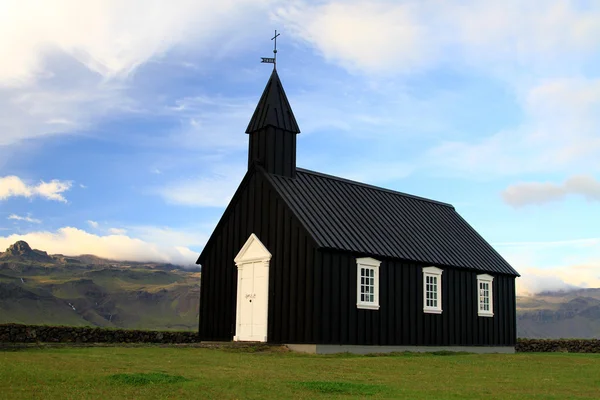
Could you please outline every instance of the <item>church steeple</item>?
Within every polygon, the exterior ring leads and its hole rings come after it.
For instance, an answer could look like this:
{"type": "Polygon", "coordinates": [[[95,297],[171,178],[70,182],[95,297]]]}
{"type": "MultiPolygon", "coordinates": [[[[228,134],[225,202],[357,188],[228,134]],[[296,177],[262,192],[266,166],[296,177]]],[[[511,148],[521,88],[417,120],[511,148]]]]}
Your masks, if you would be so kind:
{"type": "Polygon", "coordinates": [[[249,135],[249,147],[248,162],[249,168],[253,163],[257,163],[270,173],[291,177],[295,177],[296,165],[296,136],[300,131],[276,70],[274,69],[246,130],[249,135]]]}

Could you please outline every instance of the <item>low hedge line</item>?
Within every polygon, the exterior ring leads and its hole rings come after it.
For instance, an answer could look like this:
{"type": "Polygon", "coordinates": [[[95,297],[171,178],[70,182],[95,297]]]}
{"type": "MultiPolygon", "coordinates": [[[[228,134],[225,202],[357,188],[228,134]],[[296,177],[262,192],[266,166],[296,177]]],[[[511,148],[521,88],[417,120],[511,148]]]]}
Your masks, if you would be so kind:
{"type": "MultiPolygon", "coordinates": [[[[17,343],[33,343],[37,342],[58,343],[159,343],[166,344],[189,343],[196,343],[200,342],[197,332],[189,331],[158,331],[111,329],[87,327],[76,327],[10,324],[0,324],[0,342],[17,343]]],[[[600,339],[517,339],[516,352],[560,352],[583,353],[600,353],[600,339]]]]}
{"type": "Polygon", "coordinates": [[[50,326],[36,325],[5,324],[0,324],[0,342],[21,343],[33,343],[37,342],[60,343],[161,343],[165,344],[186,343],[192,343],[199,342],[198,333],[193,331],[155,331],[112,329],[89,327],[50,326]]]}
{"type": "Polygon", "coordinates": [[[600,339],[518,339],[516,347],[516,352],[558,352],[581,353],[600,353],[600,339]]]}

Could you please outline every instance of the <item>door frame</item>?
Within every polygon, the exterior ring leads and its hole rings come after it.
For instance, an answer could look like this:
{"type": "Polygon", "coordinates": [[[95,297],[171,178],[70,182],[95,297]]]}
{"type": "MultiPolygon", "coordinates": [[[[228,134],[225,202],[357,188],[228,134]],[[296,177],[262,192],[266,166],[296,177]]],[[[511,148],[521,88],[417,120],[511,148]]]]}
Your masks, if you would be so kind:
{"type": "Polygon", "coordinates": [[[256,235],[252,233],[247,240],[237,255],[234,259],[237,269],[237,287],[236,310],[236,320],[234,341],[256,341],[267,342],[268,320],[269,286],[269,272],[270,262],[272,255],[256,235]],[[250,339],[244,338],[240,338],[239,334],[241,322],[241,312],[243,296],[242,289],[242,271],[245,266],[256,263],[265,269],[265,275],[266,283],[264,291],[260,295],[265,295],[265,305],[264,314],[265,328],[264,337],[260,336],[258,339],[254,338],[250,339]]]}

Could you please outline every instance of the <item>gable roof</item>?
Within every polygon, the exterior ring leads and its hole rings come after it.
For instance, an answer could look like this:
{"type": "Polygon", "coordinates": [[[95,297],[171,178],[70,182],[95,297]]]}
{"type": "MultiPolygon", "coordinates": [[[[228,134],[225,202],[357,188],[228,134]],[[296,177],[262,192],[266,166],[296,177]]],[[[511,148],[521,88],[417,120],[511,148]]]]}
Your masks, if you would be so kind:
{"type": "Polygon", "coordinates": [[[316,241],[319,247],[442,265],[467,268],[480,271],[520,276],[517,272],[448,204],[298,168],[295,179],[266,173],[266,177],[316,241]]]}
{"type": "Polygon", "coordinates": [[[288,100],[276,70],[274,69],[270,78],[264,90],[257,106],[246,130],[246,133],[251,133],[266,127],[270,126],[295,133],[300,133],[300,131],[288,100]]]}

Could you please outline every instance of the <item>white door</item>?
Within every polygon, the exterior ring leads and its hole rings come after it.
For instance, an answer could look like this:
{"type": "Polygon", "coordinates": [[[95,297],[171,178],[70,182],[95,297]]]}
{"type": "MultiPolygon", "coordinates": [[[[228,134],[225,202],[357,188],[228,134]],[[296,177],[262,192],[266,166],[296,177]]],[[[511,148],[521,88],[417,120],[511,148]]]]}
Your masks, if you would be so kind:
{"type": "Polygon", "coordinates": [[[237,273],[241,273],[241,297],[238,301],[240,308],[240,319],[237,334],[237,340],[242,341],[265,341],[267,334],[267,302],[268,290],[267,273],[268,269],[264,262],[251,262],[243,265],[237,273]]]}
{"type": "Polygon", "coordinates": [[[239,341],[258,341],[263,342],[267,341],[268,311],[268,283],[270,254],[254,234],[252,234],[235,259],[238,269],[238,280],[236,322],[236,332],[234,340],[239,341]]]}

